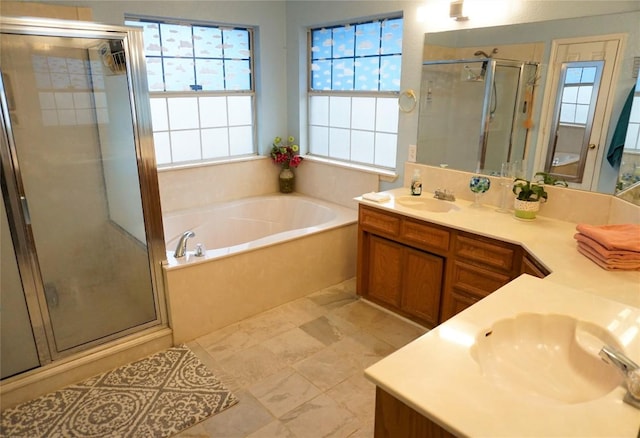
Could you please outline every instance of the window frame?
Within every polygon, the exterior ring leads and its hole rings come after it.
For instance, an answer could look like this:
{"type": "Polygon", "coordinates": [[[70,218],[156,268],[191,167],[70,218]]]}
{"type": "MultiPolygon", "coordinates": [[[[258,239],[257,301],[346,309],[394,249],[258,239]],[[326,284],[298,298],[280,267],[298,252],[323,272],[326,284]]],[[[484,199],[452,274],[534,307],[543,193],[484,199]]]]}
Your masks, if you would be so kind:
{"type": "MultiPolygon", "coordinates": [[[[249,90],[210,90],[196,89],[175,91],[171,90],[157,91],[148,90],[149,99],[159,98],[168,99],[175,98],[228,97],[241,96],[248,96],[251,101],[251,146],[252,152],[241,154],[231,154],[229,150],[226,156],[203,158],[202,131],[210,128],[203,128],[198,120],[198,130],[200,138],[200,159],[180,161],[173,161],[173,149],[170,145],[171,162],[165,162],[156,164],[159,170],[218,164],[222,163],[254,158],[260,153],[257,143],[257,100],[255,63],[256,64],[255,42],[256,30],[255,26],[197,20],[181,19],[131,14],[125,14],[124,20],[126,25],[137,26],[128,22],[135,21],[139,23],[138,27],[142,27],[144,23],[167,24],[174,24],[193,27],[209,27],[223,29],[238,29],[247,32],[249,49],[249,90]]],[[[182,130],[173,130],[169,129],[154,130],[153,135],[159,132],[168,133],[171,138],[171,132],[177,132],[182,130]]],[[[150,58],[165,59],[161,56],[147,56],[143,49],[145,61],[150,58]]],[[[226,124],[219,128],[226,128],[227,132],[235,125],[230,125],[227,120],[226,124]]],[[[193,60],[200,59],[194,55],[190,58],[185,58],[193,60]]],[[[235,59],[222,57],[222,61],[235,59]]],[[[228,142],[227,147],[232,147],[228,142]]],[[[163,76],[163,84],[166,77],[163,76]]]]}
{"type": "MultiPolygon", "coordinates": [[[[307,57],[306,74],[307,96],[306,100],[307,110],[307,120],[306,124],[307,134],[307,155],[313,159],[354,167],[369,169],[377,173],[394,174],[397,168],[397,143],[399,132],[399,119],[394,134],[396,138],[396,162],[391,166],[387,166],[324,155],[311,152],[311,100],[314,96],[341,97],[357,98],[362,97],[383,98],[393,98],[397,100],[400,96],[401,83],[396,90],[316,90],[312,88],[313,77],[312,66],[314,61],[312,53],[313,41],[313,30],[331,29],[396,19],[402,19],[403,29],[402,37],[404,38],[404,16],[401,12],[387,15],[365,19],[355,19],[323,26],[308,26],[307,31],[307,57]]],[[[359,57],[354,54],[353,60],[371,58],[371,55],[359,57]]],[[[385,131],[378,131],[374,129],[371,133],[389,133],[385,131]]],[[[349,127],[349,133],[354,132],[353,128],[349,127]]],[[[378,59],[385,55],[377,54],[378,59]]],[[[398,120],[400,109],[398,106],[398,120]]],[[[403,52],[400,52],[401,60],[403,52]]],[[[329,58],[333,59],[344,59],[342,58],[329,58]]],[[[350,144],[350,156],[352,155],[350,144]]]]}

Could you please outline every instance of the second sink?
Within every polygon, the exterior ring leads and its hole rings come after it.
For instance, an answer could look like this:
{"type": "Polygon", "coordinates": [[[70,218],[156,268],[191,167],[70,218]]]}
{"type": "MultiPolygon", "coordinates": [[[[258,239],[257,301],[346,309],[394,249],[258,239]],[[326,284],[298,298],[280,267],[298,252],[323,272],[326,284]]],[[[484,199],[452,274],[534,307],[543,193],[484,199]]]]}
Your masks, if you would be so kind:
{"type": "Polygon", "coordinates": [[[620,346],[616,339],[606,330],[592,323],[578,320],[566,315],[524,313],[512,318],[499,320],[490,327],[478,334],[471,351],[472,356],[480,366],[484,376],[492,381],[497,387],[514,392],[520,396],[568,404],[580,403],[599,398],[607,394],[623,381],[615,368],[604,363],[598,356],[598,350],[604,345],[620,346]]]}

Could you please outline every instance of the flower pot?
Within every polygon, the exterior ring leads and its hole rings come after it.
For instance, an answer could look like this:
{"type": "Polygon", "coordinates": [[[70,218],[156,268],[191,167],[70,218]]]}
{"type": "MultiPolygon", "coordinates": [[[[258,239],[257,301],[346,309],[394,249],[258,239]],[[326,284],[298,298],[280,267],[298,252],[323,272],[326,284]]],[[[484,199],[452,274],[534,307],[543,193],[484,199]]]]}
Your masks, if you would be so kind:
{"type": "Polygon", "coordinates": [[[516,198],[514,201],[514,213],[516,218],[520,219],[531,220],[535,219],[540,207],[540,201],[526,201],[520,200],[516,198]]]}
{"type": "Polygon", "coordinates": [[[281,193],[291,193],[294,191],[295,175],[292,170],[288,167],[283,167],[279,175],[279,188],[281,193]]]}

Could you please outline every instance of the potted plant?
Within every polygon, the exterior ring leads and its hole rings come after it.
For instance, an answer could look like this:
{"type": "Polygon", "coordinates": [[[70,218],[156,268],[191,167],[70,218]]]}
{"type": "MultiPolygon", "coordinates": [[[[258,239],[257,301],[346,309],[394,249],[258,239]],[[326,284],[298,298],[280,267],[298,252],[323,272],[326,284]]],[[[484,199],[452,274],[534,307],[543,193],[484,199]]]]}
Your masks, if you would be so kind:
{"type": "Polygon", "coordinates": [[[299,166],[303,159],[303,157],[299,155],[299,146],[293,142],[296,140],[290,135],[285,143],[279,136],[275,138],[270,152],[270,156],[273,162],[281,167],[281,171],[279,175],[279,188],[282,193],[290,193],[294,191],[295,175],[291,169],[299,166]]]}
{"type": "Polygon", "coordinates": [[[516,197],[514,201],[514,206],[515,216],[520,219],[531,220],[535,219],[541,203],[548,199],[548,194],[545,189],[545,185],[557,185],[567,187],[568,185],[565,181],[557,179],[551,175],[545,172],[539,172],[534,175],[535,180],[531,181],[520,178],[515,179],[512,190],[516,197]]]}

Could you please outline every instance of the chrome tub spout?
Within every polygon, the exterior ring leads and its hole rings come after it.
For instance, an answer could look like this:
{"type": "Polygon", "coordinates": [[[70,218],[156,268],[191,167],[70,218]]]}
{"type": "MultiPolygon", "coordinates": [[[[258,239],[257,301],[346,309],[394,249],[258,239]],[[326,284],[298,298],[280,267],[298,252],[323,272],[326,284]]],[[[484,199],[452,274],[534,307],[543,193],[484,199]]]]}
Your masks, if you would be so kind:
{"type": "Polygon", "coordinates": [[[195,233],[189,229],[183,233],[179,240],[174,253],[174,257],[177,258],[185,256],[187,249],[187,242],[190,237],[195,237],[195,233]]]}

